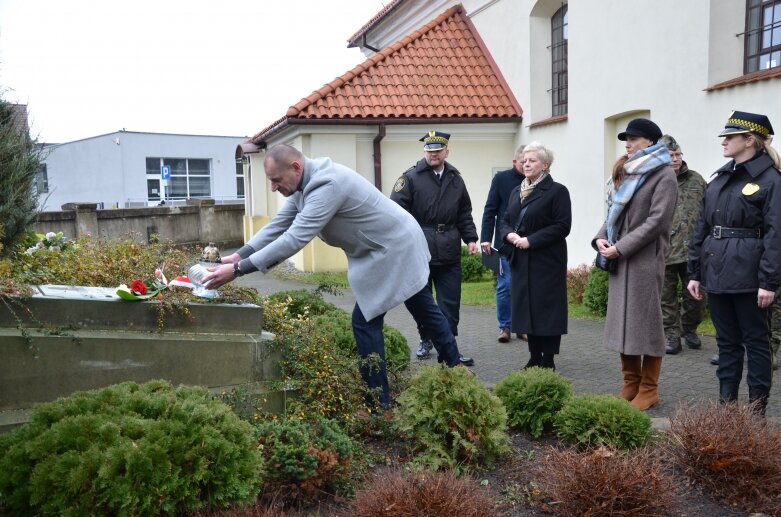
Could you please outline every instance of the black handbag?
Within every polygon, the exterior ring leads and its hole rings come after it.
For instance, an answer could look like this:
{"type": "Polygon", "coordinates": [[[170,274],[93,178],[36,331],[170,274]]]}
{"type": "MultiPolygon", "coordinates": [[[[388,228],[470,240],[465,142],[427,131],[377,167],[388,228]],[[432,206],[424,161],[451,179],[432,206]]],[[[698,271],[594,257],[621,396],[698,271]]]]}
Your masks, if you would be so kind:
{"type": "Polygon", "coordinates": [[[600,253],[597,253],[594,264],[596,267],[611,274],[615,274],[617,271],[617,259],[609,259],[605,257],[600,253]]]}

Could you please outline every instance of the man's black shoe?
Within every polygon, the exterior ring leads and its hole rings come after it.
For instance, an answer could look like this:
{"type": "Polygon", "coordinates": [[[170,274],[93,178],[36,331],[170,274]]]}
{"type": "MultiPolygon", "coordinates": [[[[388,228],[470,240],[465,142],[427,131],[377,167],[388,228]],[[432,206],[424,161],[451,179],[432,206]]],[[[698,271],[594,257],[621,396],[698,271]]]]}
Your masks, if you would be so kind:
{"type": "Polygon", "coordinates": [[[719,365],[719,354],[714,354],[710,359],[710,364],[717,366],[719,365]]]}
{"type": "Polygon", "coordinates": [[[466,366],[470,366],[474,365],[474,359],[470,357],[464,356],[459,356],[459,362],[462,364],[466,366]]]}
{"type": "Polygon", "coordinates": [[[682,338],[690,349],[700,349],[702,345],[701,340],[695,332],[690,331],[686,331],[682,334],[682,338]]]}
{"type": "Polygon", "coordinates": [[[671,355],[676,355],[682,351],[681,340],[680,338],[675,338],[671,337],[667,339],[666,350],[666,354],[671,355]]]}

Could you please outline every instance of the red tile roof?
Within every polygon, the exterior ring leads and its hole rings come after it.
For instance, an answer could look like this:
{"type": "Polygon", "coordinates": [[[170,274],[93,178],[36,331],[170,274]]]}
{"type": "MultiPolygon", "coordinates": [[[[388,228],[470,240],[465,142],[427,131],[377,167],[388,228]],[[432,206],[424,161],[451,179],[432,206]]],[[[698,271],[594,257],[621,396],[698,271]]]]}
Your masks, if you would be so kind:
{"type": "Polygon", "coordinates": [[[520,120],[522,110],[473,25],[460,5],[449,9],[426,25],[386,48],[289,108],[284,116],[248,140],[257,144],[290,124],[411,123],[422,121],[451,122],[502,122],[520,120]]]}

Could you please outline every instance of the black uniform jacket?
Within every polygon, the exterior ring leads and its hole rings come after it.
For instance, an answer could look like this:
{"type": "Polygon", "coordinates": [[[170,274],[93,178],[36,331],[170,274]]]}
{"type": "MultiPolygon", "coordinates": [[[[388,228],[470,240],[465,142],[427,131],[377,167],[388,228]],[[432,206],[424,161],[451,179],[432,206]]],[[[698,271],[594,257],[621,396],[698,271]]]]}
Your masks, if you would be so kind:
{"type": "Polygon", "coordinates": [[[707,187],[700,214],[690,245],[688,267],[691,279],[700,281],[703,289],[708,293],[723,294],[753,292],[760,288],[775,292],[781,284],[781,176],[768,155],[762,151],[750,160],[735,166],[734,160],[717,170],[714,178],[707,187]],[[761,238],[718,238],[718,226],[729,228],[754,229],[761,231],[761,238]]]}
{"type": "Polygon", "coordinates": [[[458,170],[446,161],[441,181],[437,177],[424,158],[407,171],[397,180],[390,198],[411,213],[421,226],[426,237],[431,255],[430,265],[445,265],[459,263],[461,259],[461,240],[465,243],[477,242],[478,236],[472,216],[472,205],[463,179],[458,170]]]}
{"type": "Polygon", "coordinates": [[[506,213],[500,223],[499,231],[504,243],[508,234],[515,231],[522,206],[527,208],[523,220],[517,234],[528,239],[530,248],[521,250],[516,248],[509,259],[511,273],[512,331],[544,336],[566,334],[568,317],[566,276],[567,272],[567,249],[566,238],[570,231],[572,221],[570,196],[568,190],[549,176],[535,187],[534,191],[525,198],[522,205],[520,201],[520,186],[512,191],[506,213]]]}

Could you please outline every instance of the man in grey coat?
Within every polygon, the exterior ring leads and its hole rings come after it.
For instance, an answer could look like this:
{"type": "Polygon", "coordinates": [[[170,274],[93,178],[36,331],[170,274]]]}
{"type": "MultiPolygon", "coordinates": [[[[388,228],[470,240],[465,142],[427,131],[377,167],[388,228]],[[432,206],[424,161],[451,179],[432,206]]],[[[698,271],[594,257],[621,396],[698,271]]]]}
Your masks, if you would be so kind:
{"type": "Polygon", "coordinates": [[[370,389],[367,399],[368,405],[388,407],[391,403],[384,358],[383,319],[387,311],[403,302],[417,323],[430,335],[438,353],[438,360],[451,367],[459,365],[459,352],[455,338],[427,286],[430,256],[427,243],[420,226],[410,214],[388,198],[356,172],[327,158],[310,159],[291,146],[277,145],[268,149],[264,162],[265,173],[273,192],[279,192],[289,199],[272,220],[235,253],[222,259],[223,264],[211,269],[204,286],[213,290],[242,275],[256,271],[266,273],[273,267],[293,255],[318,236],[329,245],[341,248],[348,258],[348,279],[357,300],[352,315],[352,325],[360,357],[364,359],[375,352],[381,360],[379,368],[361,367],[361,372],[370,389]],[[377,401],[371,394],[380,391],[377,401]]]}

